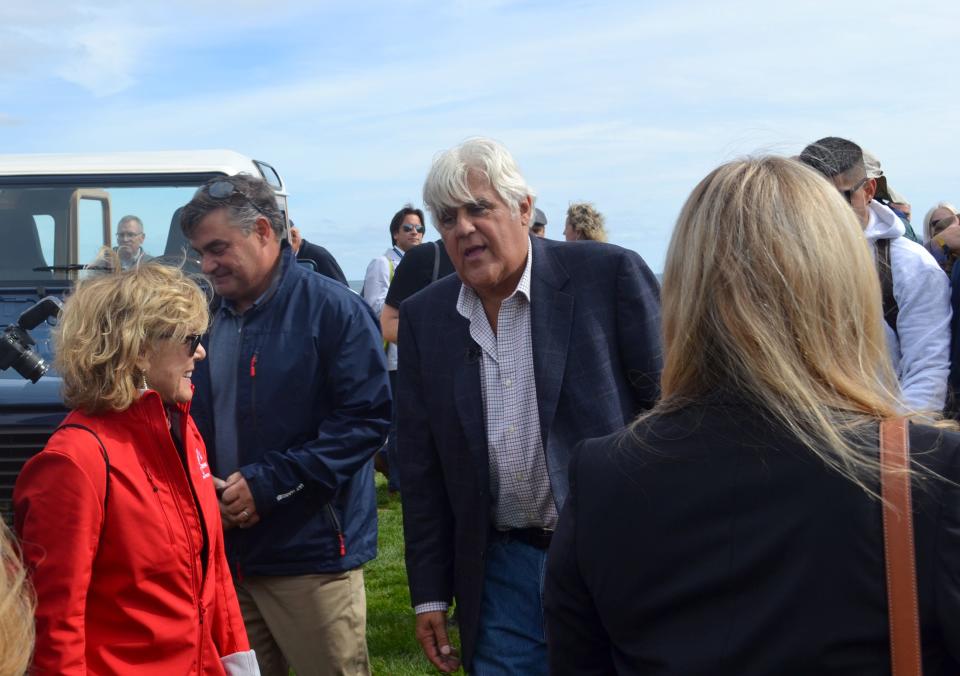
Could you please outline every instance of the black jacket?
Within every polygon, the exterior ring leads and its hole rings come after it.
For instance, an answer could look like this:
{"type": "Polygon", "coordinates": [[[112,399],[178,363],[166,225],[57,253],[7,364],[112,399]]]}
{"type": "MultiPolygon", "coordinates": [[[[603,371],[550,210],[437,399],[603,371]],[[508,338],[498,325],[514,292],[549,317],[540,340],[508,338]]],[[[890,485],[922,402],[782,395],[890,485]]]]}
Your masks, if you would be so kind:
{"type": "Polygon", "coordinates": [[[338,263],[332,254],[323,247],[309,242],[304,239],[301,244],[296,256],[298,261],[304,262],[316,272],[347,285],[348,283],[342,270],[338,263]]]}
{"type": "MultiPolygon", "coordinates": [[[[636,438],[626,432],[584,442],[576,451],[570,470],[571,490],[549,553],[545,593],[546,625],[552,674],[736,675],[807,674],[881,675],[890,673],[888,621],[880,504],[798,444],[795,438],[761,420],[755,408],[742,404],[695,405],[681,412],[655,418],[638,428],[636,438]]],[[[913,489],[916,546],[925,676],[960,673],[960,489],[957,484],[929,478],[913,489]]],[[[960,435],[922,426],[910,426],[913,458],[954,482],[960,482],[960,435]]]]}

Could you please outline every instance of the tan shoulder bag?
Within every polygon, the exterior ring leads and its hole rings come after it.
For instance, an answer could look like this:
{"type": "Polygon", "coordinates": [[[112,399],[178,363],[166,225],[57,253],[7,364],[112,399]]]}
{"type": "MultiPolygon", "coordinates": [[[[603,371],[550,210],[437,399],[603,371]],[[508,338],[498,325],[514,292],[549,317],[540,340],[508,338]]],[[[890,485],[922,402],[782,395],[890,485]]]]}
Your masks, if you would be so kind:
{"type": "Polygon", "coordinates": [[[883,524],[891,650],[892,676],[920,676],[922,672],[921,651],[910,478],[908,422],[902,418],[882,420],[880,427],[881,494],[883,499],[883,524]]]}

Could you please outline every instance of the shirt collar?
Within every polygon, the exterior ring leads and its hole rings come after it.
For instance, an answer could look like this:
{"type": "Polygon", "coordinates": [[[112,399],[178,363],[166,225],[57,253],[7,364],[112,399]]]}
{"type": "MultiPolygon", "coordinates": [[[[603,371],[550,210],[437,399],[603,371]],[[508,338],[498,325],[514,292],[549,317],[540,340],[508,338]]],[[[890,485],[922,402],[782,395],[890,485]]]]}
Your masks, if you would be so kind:
{"type": "MultiPolygon", "coordinates": [[[[514,291],[504,301],[511,299],[519,293],[529,302],[531,301],[531,277],[533,252],[529,236],[527,240],[528,247],[524,271],[514,291]]],[[[479,296],[472,288],[462,283],[457,302],[457,312],[468,319],[472,318],[476,306],[481,303],[479,296]]]]}

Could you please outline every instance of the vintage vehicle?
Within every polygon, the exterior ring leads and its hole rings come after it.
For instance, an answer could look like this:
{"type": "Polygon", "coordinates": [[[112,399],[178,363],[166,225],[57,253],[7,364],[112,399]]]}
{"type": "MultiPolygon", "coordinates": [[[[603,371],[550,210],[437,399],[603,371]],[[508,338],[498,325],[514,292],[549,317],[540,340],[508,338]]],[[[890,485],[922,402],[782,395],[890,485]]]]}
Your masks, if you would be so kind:
{"type": "Polygon", "coordinates": [[[275,190],[280,207],[287,214],[287,196],[282,179],[272,166],[228,150],[180,152],[176,151],[82,155],[0,155],[0,329],[7,327],[0,340],[0,413],[0,513],[10,523],[12,491],[15,479],[24,462],[43,447],[47,438],[66,413],[60,397],[60,380],[52,368],[34,383],[29,380],[42,366],[36,360],[52,361],[49,321],[42,318],[56,312],[51,301],[33,313],[41,315],[37,327],[28,326],[33,346],[16,325],[21,314],[46,296],[62,297],[88,264],[96,260],[101,247],[113,245],[117,223],[124,215],[135,215],[142,221],[146,237],[142,248],[147,254],[172,264],[197,269],[179,227],[180,208],[187,203],[198,187],[212,177],[245,173],[262,177],[275,190]],[[25,361],[11,367],[21,356],[25,361]]]}

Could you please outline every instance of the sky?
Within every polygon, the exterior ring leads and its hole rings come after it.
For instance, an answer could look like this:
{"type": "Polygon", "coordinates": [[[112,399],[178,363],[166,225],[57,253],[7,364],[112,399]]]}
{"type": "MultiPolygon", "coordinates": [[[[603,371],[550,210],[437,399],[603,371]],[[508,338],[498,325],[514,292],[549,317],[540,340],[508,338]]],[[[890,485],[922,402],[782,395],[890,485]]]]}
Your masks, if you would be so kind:
{"type": "Polygon", "coordinates": [[[126,0],[36,0],[0,3],[0,153],[231,149],[274,165],[287,183],[291,216],[308,240],[324,245],[336,256],[349,279],[361,279],[368,262],[389,247],[389,218],[407,201],[421,207],[423,181],[435,154],[477,134],[498,139],[511,150],[548,218],[547,237],[561,239],[566,208],[572,201],[591,201],[606,217],[610,241],[637,251],[659,273],[676,217],[689,191],[715,166],[749,153],[797,154],[808,142],[830,135],[847,137],[878,155],[891,186],[913,204],[915,225],[937,200],[960,202],[960,136],[957,132],[960,3],[940,1],[850,3],[749,1],[703,2],[473,0],[367,2],[174,0],[132,3],[126,0]]]}

